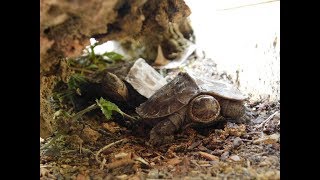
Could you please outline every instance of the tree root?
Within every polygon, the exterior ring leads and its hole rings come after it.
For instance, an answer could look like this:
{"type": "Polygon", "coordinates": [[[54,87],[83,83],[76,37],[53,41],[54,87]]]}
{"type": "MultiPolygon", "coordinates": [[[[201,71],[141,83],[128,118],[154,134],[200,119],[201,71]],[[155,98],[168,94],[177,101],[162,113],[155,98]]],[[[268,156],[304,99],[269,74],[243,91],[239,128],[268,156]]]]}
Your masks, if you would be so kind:
{"type": "Polygon", "coordinates": [[[126,142],[129,141],[125,138],[126,139],[122,139],[115,142],[109,144],[105,146],[98,151],[95,156],[96,161],[100,164],[100,168],[105,166],[105,158],[103,161],[99,160],[99,155],[100,153],[114,145],[118,144],[122,142],[126,142]]]}

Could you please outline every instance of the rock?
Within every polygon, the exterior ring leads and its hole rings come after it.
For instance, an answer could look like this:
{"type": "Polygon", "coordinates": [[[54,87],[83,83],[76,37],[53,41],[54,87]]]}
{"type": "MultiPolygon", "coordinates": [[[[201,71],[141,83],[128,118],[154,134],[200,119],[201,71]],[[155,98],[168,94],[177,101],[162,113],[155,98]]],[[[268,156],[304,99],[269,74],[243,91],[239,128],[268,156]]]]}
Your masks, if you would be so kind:
{"type": "Polygon", "coordinates": [[[237,155],[233,155],[229,157],[231,160],[236,161],[240,161],[240,157],[237,155]]]}
{"type": "Polygon", "coordinates": [[[227,159],[229,156],[229,151],[227,151],[223,153],[220,158],[222,159],[220,160],[224,160],[223,161],[227,159]]]}
{"type": "MultiPolygon", "coordinates": [[[[121,41],[121,45],[125,48],[127,54],[132,57],[143,57],[150,61],[156,59],[157,47],[160,44],[168,50],[170,46],[170,39],[169,22],[178,24],[180,33],[192,36],[193,32],[187,17],[192,12],[184,1],[158,1],[160,2],[143,0],[133,1],[121,1],[117,0],[99,1],[74,1],[52,0],[40,0],[40,79],[48,77],[52,78],[63,79],[64,74],[59,65],[62,59],[79,57],[83,52],[84,48],[90,44],[90,38],[95,38],[100,43],[106,42],[112,40],[121,41]]],[[[50,137],[57,128],[55,122],[52,118],[54,110],[47,101],[51,94],[53,87],[41,84],[40,111],[40,134],[42,138],[50,137]]],[[[164,52],[166,55],[172,52],[164,52]]]]}
{"type": "Polygon", "coordinates": [[[255,124],[259,124],[263,122],[264,120],[264,118],[260,116],[255,119],[251,121],[255,124]]]}
{"type": "Polygon", "coordinates": [[[148,98],[152,95],[159,89],[167,83],[167,81],[153,68],[148,64],[147,64],[145,60],[141,58],[140,58],[135,61],[135,62],[128,73],[128,74],[125,79],[127,82],[131,84],[134,89],[142,95],[148,98]]]}
{"type": "Polygon", "coordinates": [[[241,138],[237,137],[233,140],[233,147],[235,148],[239,147],[242,143],[243,145],[243,142],[241,138]]]}

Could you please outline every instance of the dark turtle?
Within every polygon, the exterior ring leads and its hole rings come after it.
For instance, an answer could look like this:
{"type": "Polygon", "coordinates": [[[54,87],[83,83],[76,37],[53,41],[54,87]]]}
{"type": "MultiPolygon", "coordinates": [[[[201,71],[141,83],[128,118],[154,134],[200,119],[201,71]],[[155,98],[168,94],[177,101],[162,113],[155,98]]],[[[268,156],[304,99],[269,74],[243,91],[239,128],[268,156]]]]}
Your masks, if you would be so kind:
{"type": "Polygon", "coordinates": [[[185,125],[191,123],[202,124],[206,125],[214,122],[221,117],[228,118],[241,118],[244,114],[244,109],[243,100],[246,98],[236,89],[223,83],[193,78],[188,73],[179,73],[173,80],[161,88],[146,101],[136,108],[136,112],[147,122],[155,124],[150,133],[150,143],[154,145],[162,144],[173,139],[173,133],[185,125]]]}

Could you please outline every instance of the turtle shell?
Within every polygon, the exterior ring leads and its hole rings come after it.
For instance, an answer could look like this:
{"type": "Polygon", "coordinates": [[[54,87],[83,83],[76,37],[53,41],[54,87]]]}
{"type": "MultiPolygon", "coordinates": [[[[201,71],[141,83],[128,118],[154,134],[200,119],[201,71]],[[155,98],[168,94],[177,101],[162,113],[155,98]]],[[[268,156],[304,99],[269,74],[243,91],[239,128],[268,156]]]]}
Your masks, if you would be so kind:
{"type": "Polygon", "coordinates": [[[195,77],[191,77],[188,73],[181,72],[170,82],[161,88],[154,94],[145,102],[135,109],[139,116],[145,119],[151,119],[164,117],[176,112],[183,108],[184,106],[188,105],[191,99],[198,95],[203,94],[209,94],[215,97],[219,97],[221,99],[225,99],[235,101],[242,101],[246,99],[246,97],[239,90],[232,86],[222,82],[205,79],[199,79],[195,77]]]}
{"type": "Polygon", "coordinates": [[[145,119],[151,119],[164,117],[169,115],[178,111],[188,104],[191,99],[196,95],[200,93],[200,89],[197,84],[192,77],[190,77],[187,73],[181,72],[170,82],[165,85],[161,88],[149,98],[146,102],[142,103],[139,107],[136,108],[136,112],[140,115],[139,116],[145,119]]]}
{"type": "Polygon", "coordinates": [[[220,97],[224,99],[232,100],[237,101],[242,101],[246,99],[247,97],[243,95],[240,91],[233,86],[219,81],[217,81],[206,79],[200,79],[194,78],[197,84],[200,89],[201,93],[208,94],[210,94],[216,97],[220,97]]]}

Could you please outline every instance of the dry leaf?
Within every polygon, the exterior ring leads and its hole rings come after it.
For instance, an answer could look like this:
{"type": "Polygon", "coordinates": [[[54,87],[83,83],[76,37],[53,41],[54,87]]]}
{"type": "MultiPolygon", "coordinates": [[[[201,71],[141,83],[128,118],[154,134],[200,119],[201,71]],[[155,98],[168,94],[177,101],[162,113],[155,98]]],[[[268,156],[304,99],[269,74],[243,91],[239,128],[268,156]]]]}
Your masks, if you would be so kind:
{"type": "Polygon", "coordinates": [[[240,157],[237,155],[233,155],[229,157],[231,160],[236,161],[240,161],[240,157]]]}

